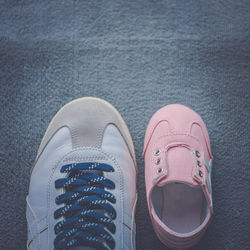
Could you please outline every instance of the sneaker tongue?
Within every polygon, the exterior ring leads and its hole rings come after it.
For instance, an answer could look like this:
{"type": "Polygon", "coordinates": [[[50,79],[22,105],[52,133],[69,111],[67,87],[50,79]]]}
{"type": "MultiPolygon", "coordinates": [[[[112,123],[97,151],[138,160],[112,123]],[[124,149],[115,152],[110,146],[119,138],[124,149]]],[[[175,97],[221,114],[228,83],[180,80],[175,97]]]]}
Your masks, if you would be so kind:
{"type": "Polygon", "coordinates": [[[196,186],[199,184],[193,179],[192,174],[194,166],[194,161],[193,156],[189,149],[179,146],[178,147],[174,147],[168,150],[166,157],[167,157],[168,171],[167,177],[162,180],[158,183],[158,186],[162,186],[169,182],[177,182],[186,183],[190,185],[196,186]]]}

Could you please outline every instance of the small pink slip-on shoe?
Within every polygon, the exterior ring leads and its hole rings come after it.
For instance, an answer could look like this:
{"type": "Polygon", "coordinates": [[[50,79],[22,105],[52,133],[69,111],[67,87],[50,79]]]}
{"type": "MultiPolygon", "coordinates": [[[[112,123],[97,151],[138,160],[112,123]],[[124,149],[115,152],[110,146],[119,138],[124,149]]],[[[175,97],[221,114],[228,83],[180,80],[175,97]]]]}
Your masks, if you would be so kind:
{"type": "Polygon", "coordinates": [[[171,248],[181,249],[191,247],[199,241],[205,232],[213,212],[211,183],[212,155],[208,133],[204,123],[198,114],[183,105],[174,104],[163,107],[154,114],[149,123],[145,134],[143,155],[145,159],[145,175],[147,199],[149,211],[154,229],[160,240],[167,246],[171,248]]]}

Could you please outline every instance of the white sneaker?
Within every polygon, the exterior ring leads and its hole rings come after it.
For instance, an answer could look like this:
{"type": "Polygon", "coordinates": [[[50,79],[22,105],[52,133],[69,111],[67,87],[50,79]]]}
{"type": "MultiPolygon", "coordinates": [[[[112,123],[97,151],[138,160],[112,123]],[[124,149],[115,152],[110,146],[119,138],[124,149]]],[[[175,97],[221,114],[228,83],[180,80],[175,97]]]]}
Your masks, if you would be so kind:
{"type": "Polygon", "coordinates": [[[137,169],[133,143],[127,127],[117,110],[108,103],[100,99],[87,97],[76,100],[64,106],[56,115],[51,122],[41,142],[31,176],[29,191],[27,198],[27,209],[26,213],[28,225],[28,236],[27,249],[36,250],[56,250],[71,249],[75,250],[90,249],[135,249],[135,227],[134,216],[137,197],[136,188],[136,179],[137,169]]]}

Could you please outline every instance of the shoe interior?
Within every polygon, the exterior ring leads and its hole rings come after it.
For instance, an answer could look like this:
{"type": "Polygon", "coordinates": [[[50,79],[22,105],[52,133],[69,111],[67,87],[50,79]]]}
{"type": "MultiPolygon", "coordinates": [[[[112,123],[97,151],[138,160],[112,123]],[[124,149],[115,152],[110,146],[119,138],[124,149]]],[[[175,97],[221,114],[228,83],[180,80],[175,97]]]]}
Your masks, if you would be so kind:
{"type": "Polygon", "coordinates": [[[205,219],[207,215],[208,208],[206,199],[202,190],[200,186],[192,186],[185,183],[169,183],[161,187],[156,186],[153,190],[151,194],[151,202],[155,211],[157,215],[164,224],[173,231],[180,234],[190,233],[199,227],[205,219]]]}

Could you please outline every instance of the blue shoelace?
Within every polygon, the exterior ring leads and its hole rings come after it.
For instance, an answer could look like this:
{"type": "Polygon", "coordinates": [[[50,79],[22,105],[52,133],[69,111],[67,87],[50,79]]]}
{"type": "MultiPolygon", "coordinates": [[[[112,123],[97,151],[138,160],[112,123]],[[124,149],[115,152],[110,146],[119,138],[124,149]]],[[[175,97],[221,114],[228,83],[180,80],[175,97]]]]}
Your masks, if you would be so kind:
{"type": "Polygon", "coordinates": [[[114,195],[107,191],[107,189],[114,189],[115,185],[112,181],[102,176],[102,172],[113,172],[114,170],[112,166],[105,164],[101,164],[93,162],[86,162],[82,163],[64,165],[61,169],[61,173],[67,173],[67,177],[56,180],[55,185],[56,188],[64,188],[65,192],[56,198],[56,205],[64,204],[64,206],[56,210],[54,214],[55,219],[64,218],[56,224],[54,229],[56,236],[54,243],[54,250],[64,250],[77,246],[87,246],[99,249],[114,249],[115,245],[115,242],[111,234],[115,234],[115,225],[113,221],[116,217],[116,212],[111,203],[115,204],[116,200],[114,195]]]}

